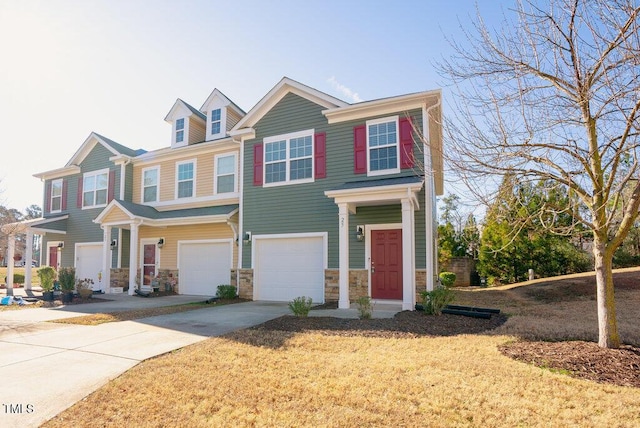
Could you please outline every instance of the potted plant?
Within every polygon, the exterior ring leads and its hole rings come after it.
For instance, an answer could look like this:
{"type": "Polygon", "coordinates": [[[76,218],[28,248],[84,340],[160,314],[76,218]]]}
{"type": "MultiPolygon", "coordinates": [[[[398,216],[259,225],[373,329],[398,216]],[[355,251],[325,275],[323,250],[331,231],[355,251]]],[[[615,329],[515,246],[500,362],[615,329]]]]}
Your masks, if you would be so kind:
{"type": "Polygon", "coordinates": [[[75,275],[75,268],[71,267],[64,267],[59,269],[58,275],[58,279],[62,293],[62,299],[63,303],[71,303],[73,299],[73,294],[75,287],[76,280],[75,275]]]}
{"type": "Polygon", "coordinates": [[[53,289],[56,272],[54,268],[49,266],[45,266],[38,269],[37,273],[39,277],[41,286],[43,293],[43,301],[53,301],[54,297],[53,289]]]}

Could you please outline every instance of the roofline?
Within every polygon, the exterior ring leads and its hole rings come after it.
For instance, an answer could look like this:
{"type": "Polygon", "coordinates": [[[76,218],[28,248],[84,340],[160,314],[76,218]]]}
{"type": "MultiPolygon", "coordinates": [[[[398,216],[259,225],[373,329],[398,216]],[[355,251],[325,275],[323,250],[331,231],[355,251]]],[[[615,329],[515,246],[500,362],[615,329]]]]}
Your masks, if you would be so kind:
{"type": "Polygon", "coordinates": [[[53,179],[64,177],[69,175],[76,174],[81,172],[80,166],[76,165],[73,165],[64,167],[39,173],[33,174],[33,177],[38,178],[42,180],[53,179]]]}
{"type": "Polygon", "coordinates": [[[329,109],[348,106],[348,103],[318,90],[305,85],[287,77],[283,77],[232,129],[231,132],[235,131],[255,125],[268,111],[288,93],[293,93],[325,107],[329,109]]]}
{"type": "Polygon", "coordinates": [[[431,98],[435,98],[433,102],[437,102],[441,97],[441,89],[422,92],[368,101],[363,102],[346,106],[327,109],[322,111],[323,115],[327,118],[329,124],[338,123],[346,121],[367,118],[376,115],[389,114],[389,113],[420,108],[428,104],[431,98]]]}
{"type": "Polygon", "coordinates": [[[208,215],[196,216],[188,216],[165,219],[155,219],[134,214],[123,206],[119,201],[114,199],[92,222],[103,225],[112,226],[132,223],[137,221],[137,224],[151,226],[167,226],[212,223],[221,223],[227,221],[240,210],[236,208],[227,214],[208,215]],[[102,220],[112,209],[116,206],[129,217],[130,221],[120,221],[103,223],[102,220]]]}

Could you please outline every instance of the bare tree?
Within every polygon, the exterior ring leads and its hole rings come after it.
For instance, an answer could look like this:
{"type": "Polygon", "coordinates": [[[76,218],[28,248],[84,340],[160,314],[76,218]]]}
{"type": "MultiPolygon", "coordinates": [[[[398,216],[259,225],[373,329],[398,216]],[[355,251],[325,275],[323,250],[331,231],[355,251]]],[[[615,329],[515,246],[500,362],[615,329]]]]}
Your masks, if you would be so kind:
{"type": "Polygon", "coordinates": [[[521,180],[550,180],[566,188],[576,205],[566,208],[593,234],[593,253],[596,274],[599,346],[610,348],[618,347],[620,343],[616,319],[612,265],[613,254],[625,238],[637,217],[640,204],[639,134],[640,90],[640,6],[637,0],[561,0],[546,2],[532,0],[518,3],[500,30],[488,29],[479,14],[473,28],[465,32],[464,44],[451,41],[456,54],[438,64],[441,74],[452,82],[455,98],[446,126],[447,161],[475,193],[484,197],[498,186],[487,186],[488,178],[510,174],[521,180]]]}

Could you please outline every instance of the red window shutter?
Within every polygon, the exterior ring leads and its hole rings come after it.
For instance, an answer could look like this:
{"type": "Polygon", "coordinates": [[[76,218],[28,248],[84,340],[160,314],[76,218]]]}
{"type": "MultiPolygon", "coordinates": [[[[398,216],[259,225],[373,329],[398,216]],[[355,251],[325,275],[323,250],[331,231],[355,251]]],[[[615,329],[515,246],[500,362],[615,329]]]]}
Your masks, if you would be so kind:
{"type": "Polygon", "coordinates": [[[64,181],[63,179],[62,193],[61,210],[64,211],[67,209],[67,197],[68,185],[68,181],[66,178],[64,181]]]}
{"type": "Polygon", "coordinates": [[[316,133],[315,136],[314,158],[315,168],[315,178],[317,179],[326,178],[326,133],[316,133]]]}
{"type": "Polygon", "coordinates": [[[413,131],[411,122],[409,118],[401,118],[399,122],[400,133],[400,163],[402,169],[411,168],[414,166],[414,158],[413,147],[414,143],[413,138],[413,131]]]}
{"type": "Polygon", "coordinates": [[[82,208],[83,192],[83,178],[82,176],[78,178],[77,195],[77,208],[82,208]]]}
{"type": "Polygon", "coordinates": [[[46,212],[50,212],[51,208],[51,194],[52,186],[51,182],[48,182],[46,186],[45,195],[45,206],[43,211],[46,212]]]}
{"type": "Polygon", "coordinates": [[[260,143],[254,145],[254,150],[253,173],[253,186],[262,186],[263,182],[263,145],[260,143]]]}
{"type": "Polygon", "coordinates": [[[354,127],[354,173],[358,174],[367,173],[367,152],[366,129],[366,125],[362,125],[354,127]]]}
{"type": "Polygon", "coordinates": [[[114,199],[115,189],[115,173],[114,169],[109,171],[108,188],[108,202],[110,202],[114,199]]]}

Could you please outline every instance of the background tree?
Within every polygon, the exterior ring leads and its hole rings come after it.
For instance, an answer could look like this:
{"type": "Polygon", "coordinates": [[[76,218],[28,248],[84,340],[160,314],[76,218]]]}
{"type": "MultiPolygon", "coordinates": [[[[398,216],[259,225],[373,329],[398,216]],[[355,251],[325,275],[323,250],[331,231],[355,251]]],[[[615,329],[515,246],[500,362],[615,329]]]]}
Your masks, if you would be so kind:
{"type": "Polygon", "coordinates": [[[489,31],[479,15],[473,29],[465,33],[468,43],[463,46],[453,41],[454,57],[439,64],[441,73],[454,84],[455,100],[451,115],[446,125],[448,162],[478,195],[485,197],[488,178],[512,175],[520,182],[530,179],[549,180],[563,187],[574,196],[575,205],[566,208],[592,234],[600,347],[618,347],[620,343],[616,318],[612,266],[614,252],[622,243],[636,220],[640,203],[640,188],[638,156],[640,95],[640,6],[633,0],[559,0],[547,3],[531,1],[517,4],[511,20],[506,19],[501,30],[489,31]]]}

